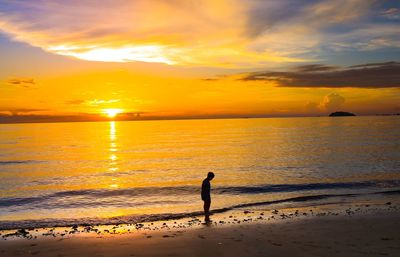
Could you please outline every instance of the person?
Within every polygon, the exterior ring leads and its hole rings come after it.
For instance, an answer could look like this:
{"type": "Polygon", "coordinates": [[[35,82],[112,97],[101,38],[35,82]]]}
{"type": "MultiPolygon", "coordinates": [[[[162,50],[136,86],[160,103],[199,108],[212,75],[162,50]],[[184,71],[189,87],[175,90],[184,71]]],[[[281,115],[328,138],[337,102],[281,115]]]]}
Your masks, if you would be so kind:
{"type": "Polygon", "coordinates": [[[210,212],[209,212],[211,204],[211,186],[210,182],[215,176],[213,172],[209,172],[207,175],[207,178],[204,179],[202,183],[201,194],[201,198],[204,202],[204,209],[205,221],[210,221],[209,216],[210,216],[210,212]]]}

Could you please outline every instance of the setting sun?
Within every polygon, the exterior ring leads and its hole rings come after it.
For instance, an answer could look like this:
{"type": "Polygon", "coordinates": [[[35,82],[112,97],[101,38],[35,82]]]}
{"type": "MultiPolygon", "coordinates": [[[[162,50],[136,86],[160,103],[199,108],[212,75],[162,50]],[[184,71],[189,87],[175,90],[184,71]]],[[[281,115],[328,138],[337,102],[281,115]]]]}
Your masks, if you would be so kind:
{"type": "Polygon", "coordinates": [[[122,113],[122,110],[120,109],[105,109],[104,112],[109,118],[113,118],[117,116],[118,114],[122,113]]]}
{"type": "Polygon", "coordinates": [[[400,0],[114,0],[88,1],[68,0],[0,0],[0,256],[121,256],[136,255],[161,257],[167,254],[177,256],[317,256],[400,256],[400,105],[400,0]]]}

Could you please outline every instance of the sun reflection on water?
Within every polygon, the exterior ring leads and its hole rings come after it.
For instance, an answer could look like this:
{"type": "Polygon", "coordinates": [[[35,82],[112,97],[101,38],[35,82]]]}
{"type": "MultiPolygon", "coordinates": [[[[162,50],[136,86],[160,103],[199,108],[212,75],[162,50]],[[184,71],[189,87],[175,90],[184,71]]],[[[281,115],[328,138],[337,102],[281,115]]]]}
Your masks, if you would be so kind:
{"type": "MultiPolygon", "coordinates": [[[[109,150],[110,154],[109,159],[110,160],[109,165],[108,171],[111,172],[115,172],[119,169],[117,160],[118,160],[117,152],[118,150],[117,137],[117,133],[116,122],[114,121],[110,121],[109,133],[110,143],[109,150]]],[[[111,183],[113,183],[109,185],[109,187],[113,188],[117,188],[120,186],[116,183],[117,181],[117,177],[116,179],[115,177],[111,179],[111,183]]]]}
{"type": "Polygon", "coordinates": [[[114,143],[114,142],[116,139],[116,125],[115,121],[110,121],[110,144],[114,143]]]}

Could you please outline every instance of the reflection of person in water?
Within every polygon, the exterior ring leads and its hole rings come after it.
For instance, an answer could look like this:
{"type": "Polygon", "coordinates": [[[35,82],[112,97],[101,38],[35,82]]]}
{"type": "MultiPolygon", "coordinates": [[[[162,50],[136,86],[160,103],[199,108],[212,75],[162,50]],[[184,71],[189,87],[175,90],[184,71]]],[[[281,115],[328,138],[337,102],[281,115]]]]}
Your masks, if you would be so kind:
{"type": "Polygon", "coordinates": [[[210,213],[209,213],[211,202],[211,193],[210,195],[211,187],[210,182],[214,177],[215,176],[213,172],[209,172],[207,175],[207,178],[203,180],[202,184],[201,193],[201,197],[204,202],[204,208],[205,220],[208,221],[209,221],[209,217],[210,213]]]}

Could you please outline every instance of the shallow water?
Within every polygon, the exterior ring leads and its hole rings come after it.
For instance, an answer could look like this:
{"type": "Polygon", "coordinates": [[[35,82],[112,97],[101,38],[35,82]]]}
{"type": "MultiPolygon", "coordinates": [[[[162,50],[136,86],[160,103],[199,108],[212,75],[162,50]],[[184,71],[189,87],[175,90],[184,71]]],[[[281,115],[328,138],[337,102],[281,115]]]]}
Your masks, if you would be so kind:
{"type": "Polygon", "coordinates": [[[226,208],[243,204],[271,201],[303,196],[333,194],[357,194],[400,189],[400,116],[376,117],[367,117],[235,119],[108,122],[17,124],[0,124],[0,227],[10,221],[56,219],[60,222],[64,220],[88,218],[93,219],[130,215],[149,216],[164,213],[189,213],[200,211],[202,207],[199,192],[200,183],[208,171],[212,171],[217,175],[212,182],[213,191],[213,208],[226,208]]]}

